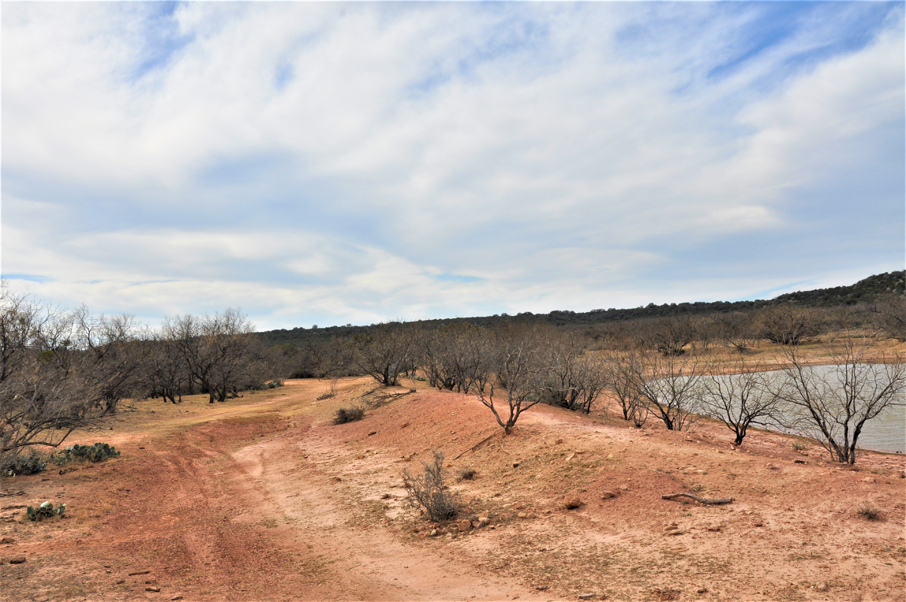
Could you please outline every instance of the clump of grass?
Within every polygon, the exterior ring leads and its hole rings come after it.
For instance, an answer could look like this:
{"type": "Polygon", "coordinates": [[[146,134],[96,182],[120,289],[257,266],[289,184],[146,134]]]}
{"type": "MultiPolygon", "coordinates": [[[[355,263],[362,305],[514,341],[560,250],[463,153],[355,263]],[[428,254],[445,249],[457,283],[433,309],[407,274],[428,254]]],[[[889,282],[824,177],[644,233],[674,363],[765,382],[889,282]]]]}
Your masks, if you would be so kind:
{"type": "Polygon", "coordinates": [[[351,422],[362,420],[365,415],[365,411],[363,407],[359,406],[353,406],[346,408],[340,408],[336,410],[335,417],[333,421],[335,425],[339,425],[351,422]]]}
{"type": "Polygon", "coordinates": [[[461,503],[459,498],[448,490],[444,483],[445,471],[443,467],[444,454],[440,451],[434,451],[434,463],[424,463],[424,473],[413,477],[407,470],[403,474],[404,486],[407,492],[407,502],[434,522],[440,522],[448,520],[454,517],[458,514],[461,503]]]}
{"type": "Polygon", "coordinates": [[[808,448],[808,444],[806,442],[799,440],[794,440],[791,445],[795,451],[800,453],[804,451],[808,448]]]}
{"type": "Polygon", "coordinates": [[[457,471],[456,475],[458,480],[473,480],[477,476],[477,472],[474,468],[468,467],[466,468],[461,468],[457,471]]]}
{"type": "Polygon", "coordinates": [[[866,505],[860,508],[857,512],[859,516],[869,521],[881,521],[881,512],[880,510],[866,505]]]}

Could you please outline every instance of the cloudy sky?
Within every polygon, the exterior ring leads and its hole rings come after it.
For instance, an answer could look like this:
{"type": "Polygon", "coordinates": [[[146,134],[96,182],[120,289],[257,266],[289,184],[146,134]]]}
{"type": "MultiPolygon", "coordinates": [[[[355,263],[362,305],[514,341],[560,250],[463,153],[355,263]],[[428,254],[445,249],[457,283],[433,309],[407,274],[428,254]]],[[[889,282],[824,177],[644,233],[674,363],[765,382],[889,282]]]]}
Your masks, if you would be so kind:
{"type": "Polygon", "coordinates": [[[71,307],[83,303],[96,312],[130,313],[153,325],[163,316],[240,307],[260,329],[440,317],[636,306],[649,303],[767,298],[792,290],[852,283],[871,274],[904,268],[905,107],[903,2],[751,3],[2,3],[2,274],[11,289],[71,307]]]}

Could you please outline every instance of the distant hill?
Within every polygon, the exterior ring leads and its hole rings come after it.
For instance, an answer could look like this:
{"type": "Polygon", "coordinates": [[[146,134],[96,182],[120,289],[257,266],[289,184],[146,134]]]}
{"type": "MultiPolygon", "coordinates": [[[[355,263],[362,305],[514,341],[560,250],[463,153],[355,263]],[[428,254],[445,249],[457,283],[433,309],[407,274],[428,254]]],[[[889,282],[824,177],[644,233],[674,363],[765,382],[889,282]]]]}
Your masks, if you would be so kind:
{"type": "MultiPolygon", "coordinates": [[[[827,307],[850,306],[862,303],[871,303],[884,296],[892,294],[906,294],[906,270],[870,276],[852,285],[782,294],[770,300],[760,300],[729,302],[718,301],[712,302],[676,303],[621,309],[598,309],[587,312],[575,312],[567,310],[556,310],[546,314],[521,313],[514,316],[502,315],[440,319],[419,321],[415,324],[440,326],[444,324],[468,322],[476,325],[489,327],[510,321],[523,322],[545,322],[559,326],[572,325],[579,326],[648,318],[701,315],[754,310],[774,305],[787,304],[815,307],[827,307]]],[[[348,325],[307,329],[303,327],[266,331],[258,333],[267,346],[290,344],[300,347],[369,331],[373,327],[348,325]]]]}

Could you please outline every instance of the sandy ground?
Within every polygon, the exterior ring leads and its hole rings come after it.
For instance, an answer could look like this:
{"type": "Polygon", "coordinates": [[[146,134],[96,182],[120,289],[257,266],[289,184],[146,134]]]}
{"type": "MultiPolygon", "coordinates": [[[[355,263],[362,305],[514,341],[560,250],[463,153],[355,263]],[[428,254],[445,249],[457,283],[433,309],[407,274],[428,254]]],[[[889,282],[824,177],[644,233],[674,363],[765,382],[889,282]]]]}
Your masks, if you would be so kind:
{"type": "Polygon", "coordinates": [[[570,600],[583,599],[695,600],[906,600],[906,457],[866,453],[854,469],[831,463],[815,444],[797,452],[790,437],[755,430],[737,450],[724,426],[702,420],[689,432],[668,432],[652,420],[640,431],[605,413],[583,416],[540,405],[524,414],[513,435],[505,438],[489,412],[472,397],[429,389],[417,382],[395,390],[377,389],[365,379],[342,380],[336,398],[317,400],[330,387],[327,381],[288,381],[285,387],[210,406],[200,395],[174,407],[155,400],[138,403],[103,429],[79,433],[71,442],[107,441],[122,451],[121,458],[59,474],[59,467],[35,476],[0,479],[0,600],[570,600]],[[459,520],[489,516],[490,524],[461,532],[451,525],[432,525],[407,508],[401,472],[418,472],[436,448],[445,452],[452,487],[467,504],[459,520]],[[35,523],[25,520],[24,505],[47,501],[67,503],[66,517],[35,523]],[[333,411],[358,400],[374,403],[363,421],[334,427],[333,411]],[[734,497],[734,503],[718,507],[661,499],[662,494],[684,491],[707,497],[734,497]],[[463,467],[477,470],[476,479],[457,481],[454,474],[463,467]],[[864,507],[879,509],[880,520],[868,521],[857,512],[864,507]],[[567,511],[563,500],[577,495],[584,505],[567,511]]]}

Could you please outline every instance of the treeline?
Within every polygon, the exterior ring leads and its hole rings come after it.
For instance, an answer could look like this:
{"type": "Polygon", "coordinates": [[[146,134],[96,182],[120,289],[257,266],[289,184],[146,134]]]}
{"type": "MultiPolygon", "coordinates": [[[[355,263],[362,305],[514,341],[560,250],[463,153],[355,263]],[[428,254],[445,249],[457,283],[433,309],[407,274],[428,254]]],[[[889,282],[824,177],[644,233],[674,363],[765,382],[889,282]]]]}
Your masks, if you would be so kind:
{"type": "MultiPolygon", "coordinates": [[[[633,322],[655,318],[698,317],[751,313],[777,306],[815,307],[828,309],[863,305],[867,312],[871,306],[886,303],[901,297],[906,293],[906,270],[870,276],[853,285],[785,294],[770,300],[755,300],[751,301],[676,303],[657,305],[652,303],[642,307],[622,309],[598,309],[587,312],[553,311],[547,314],[520,313],[512,316],[506,314],[480,317],[440,319],[417,321],[417,325],[438,327],[450,324],[466,323],[487,328],[513,323],[544,323],[556,326],[589,327],[593,335],[596,326],[620,322],[633,322]]],[[[258,333],[267,346],[286,345],[302,348],[326,342],[334,338],[350,338],[375,326],[340,326],[282,329],[258,333]]]]}
{"type": "Polygon", "coordinates": [[[374,369],[364,364],[361,355],[368,344],[390,345],[394,339],[405,338],[411,349],[411,360],[417,368],[431,369],[426,363],[435,353],[435,348],[453,344],[434,342],[439,333],[533,329],[555,339],[559,331],[567,332],[592,349],[617,351],[632,348],[651,350],[667,355],[680,356],[690,349],[705,350],[727,346],[740,353],[746,353],[761,341],[796,346],[810,339],[842,329],[857,329],[870,332],[875,336],[906,341],[906,297],[901,294],[882,298],[874,303],[830,308],[801,306],[793,304],[775,304],[755,310],[712,314],[643,318],[579,327],[573,325],[557,326],[545,321],[510,318],[487,323],[463,320],[449,321],[424,321],[401,324],[383,324],[360,328],[320,329],[322,336],[313,336],[296,343],[284,343],[275,346],[283,365],[291,367],[290,376],[297,378],[362,375],[372,373],[374,369]]]}
{"type": "Polygon", "coordinates": [[[289,369],[282,364],[280,351],[268,348],[254,335],[252,325],[234,309],[210,316],[178,316],[165,320],[160,328],[153,329],[136,323],[130,316],[92,316],[84,307],[70,312],[0,290],[0,461],[33,446],[58,445],[75,429],[95,422],[117,412],[121,400],[160,397],[170,402],[179,403],[184,394],[207,393],[211,402],[225,400],[243,390],[264,388],[289,369]]]}

